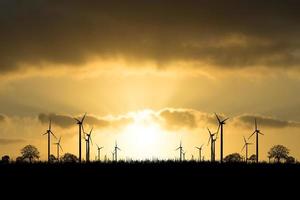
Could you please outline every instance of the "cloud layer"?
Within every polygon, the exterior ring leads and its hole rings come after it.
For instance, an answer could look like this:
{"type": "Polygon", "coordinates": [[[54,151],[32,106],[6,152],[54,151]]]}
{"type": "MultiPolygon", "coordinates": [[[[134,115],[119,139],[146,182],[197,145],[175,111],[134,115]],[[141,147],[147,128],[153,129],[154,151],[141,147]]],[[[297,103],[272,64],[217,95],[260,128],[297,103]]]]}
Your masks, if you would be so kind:
{"type": "Polygon", "coordinates": [[[123,58],[127,60],[142,61],[153,61],[160,65],[178,60],[198,62],[199,66],[204,65],[226,68],[235,68],[257,66],[291,68],[298,68],[300,61],[300,29],[299,25],[300,17],[299,8],[300,2],[296,0],[276,0],[270,1],[251,0],[229,0],[225,1],[211,0],[189,0],[185,1],[177,0],[146,1],[134,0],[122,1],[118,0],[104,1],[83,1],[75,0],[71,2],[64,0],[29,1],[3,0],[0,4],[0,69],[1,73],[16,71],[26,64],[40,67],[45,63],[79,66],[94,56],[104,58],[123,58]]]}
{"type": "MultiPolygon", "coordinates": [[[[49,114],[42,113],[40,114],[39,114],[38,118],[40,122],[45,124],[49,124],[49,120],[51,119],[52,123],[62,128],[70,128],[76,126],[76,122],[74,118],[74,117],[68,115],[54,114],[55,113],[49,114]]],[[[89,115],[87,115],[84,121],[84,123],[90,126],[94,126],[96,128],[103,128],[111,126],[115,127],[118,126],[125,125],[131,122],[131,119],[123,117],[120,117],[112,119],[100,119],[96,117],[89,115]]],[[[80,119],[83,117],[81,116],[75,116],[75,118],[80,119]]]]}
{"type": "Polygon", "coordinates": [[[0,145],[6,145],[20,143],[27,141],[26,140],[20,139],[11,139],[7,138],[9,139],[4,138],[0,138],[0,145]]]}
{"type": "MultiPolygon", "coordinates": [[[[182,129],[189,130],[193,130],[199,128],[214,127],[218,126],[217,120],[214,113],[207,113],[192,109],[176,108],[167,108],[157,111],[152,111],[143,116],[145,117],[137,120],[140,122],[145,123],[153,122],[158,124],[167,131],[177,131],[182,129]]],[[[277,129],[291,127],[296,128],[300,128],[300,122],[292,121],[280,120],[273,117],[267,116],[247,114],[241,114],[243,115],[233,116],[228,120],[228,124],[232,125],[235,127],[240,127],[249,129],[254,128],[254,119],[256,119],[260,128],[272,128],[277,129]]],[[[136,121],[136,117],[139,116],[139,112],[132,113],[131,112],[126,114],[106,117],[104,115],[102,118],[87,115],[85,122],[86,125],[95,127],[96,128],[123,128],[136,121]]],[[[53,114],[41,114],[37,117],[41,123],[48,124],[50,118],[54,124],[62,128],[67,129],[77,126],[73,116],[53,114]]],[[[221,114],[218,114],[222,120],[226,117],[221,114]]]]}

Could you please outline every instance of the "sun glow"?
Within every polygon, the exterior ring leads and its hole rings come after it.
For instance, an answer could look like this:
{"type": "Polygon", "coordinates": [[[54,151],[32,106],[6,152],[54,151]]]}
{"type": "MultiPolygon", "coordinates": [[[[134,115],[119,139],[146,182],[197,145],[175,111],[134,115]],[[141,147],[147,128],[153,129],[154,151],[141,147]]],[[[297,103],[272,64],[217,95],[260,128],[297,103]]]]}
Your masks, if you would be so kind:
{"type": "Polygon", "coordinates": [[[164,136],[164,132],[159,125],[155,120],[152,112],[148,110],[144,111],[136,112],[131,114],[134,120],[133,123],[129,124],[123,131],[123,135],[129,145],[128,147],[128,151],[133,152],[133,159],[153,159],[156,154],[156,157],[161,150],[163,138],[164,136]]]}

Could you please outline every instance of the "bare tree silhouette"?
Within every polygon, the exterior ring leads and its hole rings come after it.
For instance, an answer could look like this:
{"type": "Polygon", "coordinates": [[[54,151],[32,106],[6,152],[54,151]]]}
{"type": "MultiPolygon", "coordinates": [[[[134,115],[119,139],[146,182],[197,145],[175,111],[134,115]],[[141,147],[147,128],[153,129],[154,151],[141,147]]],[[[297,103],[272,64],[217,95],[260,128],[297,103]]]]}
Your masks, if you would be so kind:
{"type": "Polygon", "coordinates": [[[31,145],[29,145],[25,146],[25,147],[21,149],[21,153],[23,160],[28,159],[31,164],[35,159],[39,159],[40,156],[38,155],[40,154],[38,150],[35,146],[31,145]]]}
{"type": "Polygon", "coordinates": [[[282,145],[276,145],[274,146],[269,150],[268,155],[270,158],[274,158],[277,162],[278,163],[283,159],[287,159],[289,155],[289,149],[286,147],[282,145]]]}

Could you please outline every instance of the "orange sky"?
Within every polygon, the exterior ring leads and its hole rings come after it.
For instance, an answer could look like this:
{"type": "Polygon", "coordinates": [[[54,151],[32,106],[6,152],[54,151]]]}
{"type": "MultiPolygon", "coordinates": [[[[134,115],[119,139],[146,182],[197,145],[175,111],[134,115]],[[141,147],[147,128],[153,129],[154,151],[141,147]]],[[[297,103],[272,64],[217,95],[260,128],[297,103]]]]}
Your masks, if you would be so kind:
{"type": "MultiPolygon", "coordinates": [[[[266,159],[268,149],[275,144],[283,144],[291,150],[291,154],[299,159],[300,98],[299,94],[300,84],[299,73],[300,55],[298,2],[286,2],[276,1],[271,4],[256,0],[249,2],[230,0],[225,2],[214,1],[161,1],[154,3],[130,1],[125,5],[117,1],[87,4],[82,1],[75,1],[71,6],[67,1],[38,3],[34,0],[23,3],[8,1],[0,2],[0,40],[1,44],[0,51],[0,155],[9,154],[14,158],[19,155],[21,147],[29,143],[37,146],[41,153],[41,160],[46,158],[46,138],[41,135],[46,129],[49,115],[53,118],[53,127],[55,135],[62,136],[62,145],[65,152],[77,153],[77,127],[71,118],[87,112],[89,117],[85,128],[95,127],[93,142],[105,147],[102,154],[109,156],[116,139],[121,147],[120,158],[146,159],[151,158],[173,159],[179,155],[175,150],[181,139],[187,152],[187,158],[198,155],[194,146],[205,144],[204,156],[208,160],[209,153],[207,126],[216,129],[217,125],[213,113],[219,113],[230,118],[225,128],[224,150],[225,154],[240,152],[243,145],[243,136],[249,136],[253,131],[253,121],[256,116],[264,136],[260,140],[261,159],[266,159]]],[[[96,145],[92,150],[92,159],[96,154],[96,145]]],[[[219,139],[217,145],[217,159],[219,159],[219,139]]],[[[250,154],[255,152],[254,146],[250,146],[250,154]]]]}

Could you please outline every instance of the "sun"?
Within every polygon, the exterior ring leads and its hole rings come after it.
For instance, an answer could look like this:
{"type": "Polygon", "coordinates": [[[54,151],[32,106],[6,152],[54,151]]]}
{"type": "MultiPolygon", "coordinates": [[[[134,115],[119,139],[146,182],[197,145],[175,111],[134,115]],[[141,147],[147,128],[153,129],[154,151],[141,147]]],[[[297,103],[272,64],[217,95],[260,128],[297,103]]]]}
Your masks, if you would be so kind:
{"type": "Polygon", "coordinates": [[[153,159],[156,154],[160,151],[160,145],[164,133],[160,126],[155,120],[152,111],[146,110],[145,111],[135,112],[131,114],[133,118],[133,122],[126,127],[123,132],[124,137],[126,137],[126,143],[128,143],[128,151],[132,152],[134,159],[153,159]]]}

